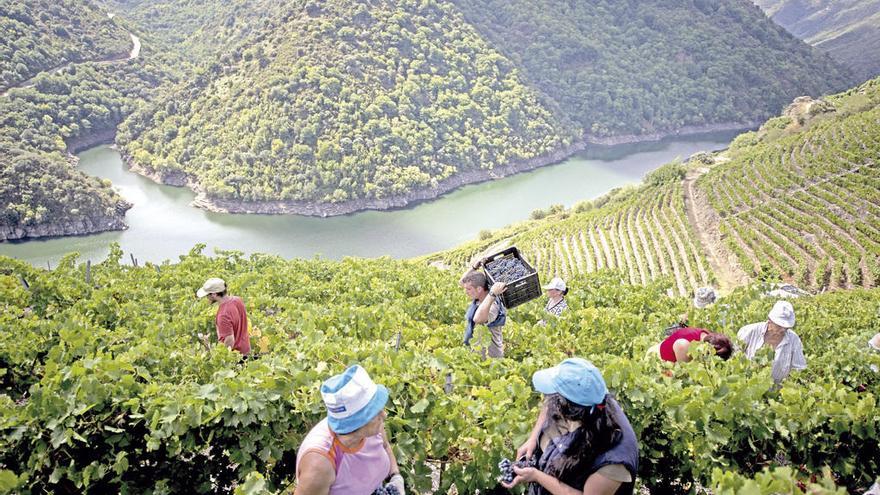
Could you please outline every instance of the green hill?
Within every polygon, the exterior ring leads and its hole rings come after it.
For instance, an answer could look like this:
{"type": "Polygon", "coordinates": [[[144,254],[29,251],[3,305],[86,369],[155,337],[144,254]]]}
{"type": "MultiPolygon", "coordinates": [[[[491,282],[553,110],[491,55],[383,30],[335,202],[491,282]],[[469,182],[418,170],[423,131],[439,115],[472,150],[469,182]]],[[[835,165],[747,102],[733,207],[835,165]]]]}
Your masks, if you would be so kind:
{"type": "Polygon", "coordinates": [[[169,0],[157,3],[121,2],[138,20],[162,30],[188,53],[194,44],[227,47],[217,59],[204,58],[204,72],[128,120],[121,129],[119,142],[139,170],[159,180],[194,187],[203,205],[220,210],[335,214],[367,208],[385,208],[432,197],[457,186],[557,160],[583,138],[672,132],[703,126],[752,122],[772,116],[787,102],[802,94],[817,95],[849,87],[847,72],[766,20],[757,8],[737,1],[639,5],[631,9],[618,2],[565,6],[552,1],[480,3],[443,1],[358,3],[348,0],[279,4],[169,0]],[[182,18],[191,10],[207,27],[182,18]],[[170,32],[180,22],[180,33],[170,32]]]}
{"type": "Polygon", "coordinates": [[[860,78],[864,80],[877,76],[880,72],[880,0],[754,0],[773,20],[799,38],[829,54],[836,60],[846,65],[860,78]]]}
{"type": "Polygon", "coordinates": [[[526,79],[555,102],[560,112],[586,132],[596,136],[666,132],[704,124],[758,122],[770,117],[795,97],[806,93],[813,96],[845,89],[854,83],[838,66],[764,19],[760,9],[740,0],[637,1],[602,0],[587,2],[556,0],[454,0],[473,24],[500,50],[523,69],[526,79]]]}
{"type": "Polygon", "coordinates": [[[338,0],[317,6],[292,6],[287,22],[229,55],[227,63],[213,64],[201,80],[168,94],[148,111],[135,115],[122,126],[119,141],[138,166],[161,177],[183,172],[191,176],[208,199],[256,202],[278,200],[309,203],[380,202],[418,190],[437,189],[463,172],[482,171],[542,156],[567,144],[573,137],[523,82],[515,66],[485,43],[448,2],[362,3],[338,0]]]}
{"type": "MultiPolygon", "coordinates": [[[[614,272],[572,278],[568,313],[541,326],[542,300],[513,309],[505,326],[506,358],[488,361],[460,344],[466,298],[457,284],[459,272],[438,270],[418,262],[389,260],[292,260],[228,252],[206,258],[198,247],[177,262],[135,267],[120,264],[123,253],[115,247],[107,261],[86,267],[69,256],[50,272],[8,258],[0,259],[0,325],[16,329],[0,336],[0,489],[20,493],[288,493],[293,480],[295,452],[306,432],[325,415],[318,389],[322,380],[357,361],[391,391],[386,424],[409,491],[425,494],[431,488],[430,466],[443,471],[440,493],[475,493],[495,486],[497,460],[511,455],[534,421],[541,398],[531,390],[531,373],[575,353],[596,362],[640,438],[639,483],[655,493],[684,494],[693,480],[721,495],[742,493],[743,477],[776,478],[774,491],[801,495],[812,480],[860,494],[880,469],[880,451],[875,448],[880,422],[876,412],[880,376],[869,368],[880,363],[880,356],[864,344],[879,328],[879,290],[842,291],[794,302],[809,368],[788,378],[780,392],[772,383],[769,352],[760,354],[756,365],[739,354],[725,362],[703,353],[691,364],[674,367],[642,356],[662,335],[662,329],[690,306],[690,299],[666,297],[667,282],[633,286],[614,272]],[[223,346],[202,347],[196,334],[214,332],[214,308],[193,293],[208,276],[222,276],[246,303],[259,357],[243,363],[223,346]]],[[[691,311],[691,323],[734,335],[739,326],[764,319],[773,302],[755,289],[741,289],[706,310],[691,311]]],[[[811,494],[842,494],[826,488],[811,494]]]]}
{"type": "Polygon", "coordinates": [[[0,94],[0,240],[82,234],[125,228],[124,213],[131,206],[113,190],[108,182],[93,178],[76,169],[69,153],[100,142],[112,142],[116,127],[136,106],[149,99],[149,89],[168,77],[165,69],[159,67],[160,56],[147,47],[137,59],[128,60],[134,46],[131,36],[112,22],[90,3],[41,3],[40,13],[22,14],[19,4],[3,7],[21,24],[33,14],[33,32],[12,42],[23,47],[14,57],[32,56],[28,43],[38,43],[46,57],[33,70],[51,66],[51,70],[41,72],[20,86],[12,88],[0,94]],[[53,43],[40,41],[57,35],[56,31],[68,33],[62,45],[80,47],[81,51],[52,51],[53,43]],[[106,41],[109,27],[125,43],[118,47],[106,41]],[[53,66],[59,61],[68,61],[60,69],[53,66]],[[81,57],[96,57],[86,61],[81,57]]]}
{"type": "Polygon", "coordinates": [[[0,0],[0,92],[26,81],[41,72],[60,67],[71,62],[125,57],[131,49],[131,40],[128,34],[91,1],[57,0],[34,0],[27,3],[14,0],[0,0]]]}
{"type": "Polygon", "coordinates": [[[816,291],[831,288],[874,287],[880,284],[880,159],[880,78],[849,91],[819,101],[800,97],[782,116],[766,122],[759,131],[740,135],[725,152],[716,155],[700,154],[685,164],[672,163],[648,175],[641,186],[620,190],[569,210],[555,208],[532,215],[544,218],[511,226],[429,259],[460,267],[475,256],[509,244],[517,245],[544,276],[569,276],[610,267],[625,271],[631,283],[641,283],[671,275],[678,294],[688,294],[699,286],[714,283],[728,288],[754,280],[785,280],[816,291]]]}

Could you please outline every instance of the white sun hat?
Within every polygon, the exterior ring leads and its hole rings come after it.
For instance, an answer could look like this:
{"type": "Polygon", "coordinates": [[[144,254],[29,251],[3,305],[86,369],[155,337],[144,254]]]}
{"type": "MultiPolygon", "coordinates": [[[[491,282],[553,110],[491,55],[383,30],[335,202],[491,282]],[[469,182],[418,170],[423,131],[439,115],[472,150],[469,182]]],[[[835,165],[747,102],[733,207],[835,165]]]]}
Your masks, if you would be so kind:
{"type": "Polygon", "coordinates": [[[563,291],[566,289],[566,285],[564,281],[559,277],[555,277],[547,284],[543,288],[546,290],[556,289],[555,290],[563,291]]]}
{"type": "Polygon", "coordinates": [[[795,313],[793,307],[789,301],[777,301],[769,313],[768,318],[774,323],[784,328],[793,328],[795,325],[795,313]]]}
{"type": "Polygon", "coordinates": [[[209,294],[218,293],[222,292],[226,290],[226,284],[224,280],[219,278],[209,278],[197,292],[197,297],[202,298],[209,294]]]}

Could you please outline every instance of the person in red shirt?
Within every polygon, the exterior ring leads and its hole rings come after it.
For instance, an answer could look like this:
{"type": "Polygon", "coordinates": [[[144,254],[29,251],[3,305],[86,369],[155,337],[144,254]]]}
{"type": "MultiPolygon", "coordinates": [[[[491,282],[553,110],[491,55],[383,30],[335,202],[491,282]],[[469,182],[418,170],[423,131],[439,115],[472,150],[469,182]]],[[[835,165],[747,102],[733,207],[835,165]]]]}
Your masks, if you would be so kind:
{"type": "Polygon", "coordinates": [[[218,303],[218,308],[215,321],[218,340],[230,348],[237,351],[246,356],[250,353],[250,343],[248,329],[248,321],[245,306],[239,297],[228,295],[225,281],[219,278],[209,278],[197,292],[199,298],[207,297],[211,304],[218,303]]]}
{"type": "Polygon", "coordinates": [[[685,362],[689,361],[688,351],[692,342],[707,342],[714,347],[717,355],[726,361],[732,354],[732,343],[726,335],[719,333],[712,333],[705,329],[686,327],[675,331],[659,344],[650,348],[648,354],[658,355],[662,360],[672,362],[685,362]]]}

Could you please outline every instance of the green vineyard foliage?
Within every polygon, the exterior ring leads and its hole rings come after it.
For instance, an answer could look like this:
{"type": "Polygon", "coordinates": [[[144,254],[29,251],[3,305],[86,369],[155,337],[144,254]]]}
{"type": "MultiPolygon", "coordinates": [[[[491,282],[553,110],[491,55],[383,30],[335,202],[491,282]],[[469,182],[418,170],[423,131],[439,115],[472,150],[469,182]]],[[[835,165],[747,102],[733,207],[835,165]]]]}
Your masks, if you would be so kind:
{"type": "MultiPolygon", "coordinates": [[[[688,299],[666,296],[673,283],[669,278],[631,286],[629,274],[605,270],[570,280],[569,313],[544,325],[541,300],[517,307],[505,328],[506,358],[488,361],[460,344],[465,297],[457,285],[458,273],[436,269],[421,262],[390,260],[284,260],[272,256],[222,252],[208,258],[200,245],[174,263],[136,267],[119,264],[123,253],[115,247],[106,261],[87,268],[71,254],[50,272],[9,258],[0,259],[0,385],[0,490],[21,493],[283,493],[292,487],[296,449],[304,435],[325,414],[318,390],[322,380],[357,361],[390,390],[388,428],[408,485],[422,491],[431,488],[431,466],[442,471],[440,492],[470,493],[495,486],[494,466],[526,437],[541,401],[529,383],[532,372],[575,354],[595,361],[635,427],[641,446],[640,482],[654,493],[684,493],[697,485],[719,487],[718,493],[770,493],[740,487],[773,487],[789,481],[809,483],[827,467],[830,483],[851,489],[868,486],[880,468],[878,396],[880,376],[869,368],[880,360],[864,343],[880,329],[878,289],[837,292],[794,302],[809,366],[776,390],[763,353],[755,364],[737,355],[725,363],[700,350],[693,363],[676,367],[643,357],[647,348],[662,338],[662,329],[689,307],[688,299]],[[224,346],[203,347],[196,334],[213,332],[213,309],[193,292],[209,276],[223,276],[247,304],[252,325],[269,344],[257,358],[242,362],[224,346]]],[[[772,303],[757,287],[740,289],[709,308],[690,313],[693,324],[733,335],[741,325],[762,320],[772,303]]]]}

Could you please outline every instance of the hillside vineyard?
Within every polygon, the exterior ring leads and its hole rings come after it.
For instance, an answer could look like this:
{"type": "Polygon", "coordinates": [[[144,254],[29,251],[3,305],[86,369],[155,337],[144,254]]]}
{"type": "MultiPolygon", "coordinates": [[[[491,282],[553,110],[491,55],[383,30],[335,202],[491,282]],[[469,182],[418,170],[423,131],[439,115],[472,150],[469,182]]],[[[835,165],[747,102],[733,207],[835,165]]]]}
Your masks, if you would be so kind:
{"type": "Polygon", "coordinates": [[[880,168],[880,80],[875,79],[853,90],[821,100],[799,99],[781,116],[770,120],[757,131],[738,136],[728,150],[713,155],[700,153],[686,163],[672,163],[648,175],[640,187],[614,191],[598,200],[583,203],[568,211],[553,208],[547,218],[512,226],[447,252],[427,257],[457,265],[482,254],[489,246],[516,244],[544,275],[567,276],[609,268],[621,269],[633,284],[671,275],[677,293],[685,296],[706,283],[732,287],[754,279],[779,278],[811,290],[876,286],[880,281],[880,168]]]}
{"type": "Polygon", "coordinates": [[[755,493],[829,494],[860,493],[880,469],[877,404],[880,355],[865,344],[880,329],[878,289],[843,291],[793,301],[809,367],[775,388],[770,373],[771,352],[759,353],[757,362],[747,361],[740,352],[726,362],[700,351],[691,364],[674,366],[644,357],[646,349],[663,338],[663,328],[689,309],[692,324],[734,336],[740,326],[764,319],[774,300],[762,296],[762,287],[741,288],[704,310],[693,310],[689,298],[669,297],[670,280],[630,286],[628,275],[609,271],[569,278],[568,313],[546,322],[542,299],[519,306],[508,317],[505,358],[487,361],[461,344],[463,297],[457,283],[459,272],[439,270],[421,262],[389,260],[287,260],[265,255],[246,257],[231,251],[207,258],[198,246],[177,262],[137,267],[119,264],[123,254],[117,247],[104,263],[87,265],[70,256],[51,272],[8,258],[0,259],[0,323],[15,332],[0,332],[0,489],[20,493],[145,492],[159,493],[280,493],[291,486],[296,448],[309,429],[325,415],[318,390],[322,380],[358,362],[391,391],[386,424],[409,489],[430,490],[431,467],[442,472],[438,494],[454,486],[459,494],[494,487],[498,460],[511,456],[530,428],[541,401],[529,384],[532,373],[575,353],[596,363],[633,425],[641,445],[639,481],[654,493],[687,493],[693,481],[722,494],[755,493]],[[213,332],[214,308],[192,294],[207,276],[222,276],[247,305],[259,357],[239,365],[239,356],[223,346],[203,347],[196,334],[213,332]],[[766,487],[758,491],[742,491],[749,486],[766,487]]]}

